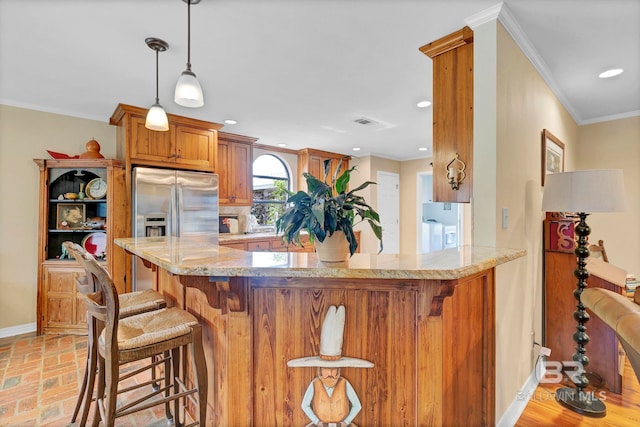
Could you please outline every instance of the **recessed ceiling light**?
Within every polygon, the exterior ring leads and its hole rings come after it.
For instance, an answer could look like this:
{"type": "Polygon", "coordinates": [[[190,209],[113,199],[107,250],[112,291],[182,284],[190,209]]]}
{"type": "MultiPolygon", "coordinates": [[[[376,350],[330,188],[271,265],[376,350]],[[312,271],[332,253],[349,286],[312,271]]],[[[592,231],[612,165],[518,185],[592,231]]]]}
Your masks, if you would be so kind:
{"type": "Polygon", "coordinates": [[[428,148],[426,147],[419,147],[418,150],[421,151],[428,151],[428,148]]]}
{"type": "Polygon", "coordinates": [[[599,74],[599,78],[608,78],[616,76],[621,74],[625,70],[618,68],[614,69],[610,69],[603,72],[599,74]]]}
{"type": "Polygon", "coordinates": [[[224,122],[226,124],[233,125],[239,123],[235,120],[231,119],[225,119],[224,122]]]}
{"type": "Polygon", "coordinates": [[[429,101],[424,100],[417,103],[417,107],[421,108],[425,108],[430,106],[433,104],[429,101]]]}
{"type": "Polygon", "coordinates": [[[355,147],[351,149],[354,151],[359,151],[362,149],[358,147],[355,147]]]}
{"type": "Polygon", "coordinates": [[[277,146],[280,147],[285,147],[288,145],[285,143],[278,143],[277,146]]]}

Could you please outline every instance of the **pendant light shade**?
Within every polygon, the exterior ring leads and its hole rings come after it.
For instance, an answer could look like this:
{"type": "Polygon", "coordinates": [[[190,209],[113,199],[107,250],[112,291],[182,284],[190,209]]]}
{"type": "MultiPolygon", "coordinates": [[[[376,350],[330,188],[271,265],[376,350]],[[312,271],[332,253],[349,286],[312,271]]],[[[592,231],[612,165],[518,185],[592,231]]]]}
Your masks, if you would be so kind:
{"type": "Polygon", "coordinates": [[[158,131],[168,131],[169,129],[168,118],[164,109],[160,104],[156,103],[149,109],[147,114],[145,123],[145,127],[151,130],[158,131]]]}
{"type": "Polygon", "coordinates": [[[188,54],[186,68],[178,80],[175,90],[174,101],[179,105],[192,108],[202,107],[204,104],[204,99],[202,89],[196,77],[195,73],[192,73],[190,59],[190,10],[191,4],[198,4],[201,0],[181,0],[187,3],[188,15],[188,54]]]}
{"type": "Polygon", "coordinates": [[[159,102],[158,87],[159,73],[158,68],[159,70],[159,52],[168,50],[168,43],[160,39],[154,38],[146,38],[145,41],[149,48],[156,51],[156,93],[155,102],[148,111],[145,123],[145,127],[151,130],[158,131],[168,131],[169,129],[168,119],[165,111],[159,102]]]}
{"type": "Polygon", "coordinates": [[[202,89],[194,73],[187,68],[181,75],[176,86],[175,93],[175,102],[180,105],[193,108],[202,107],[204,104],[202,89]]]}

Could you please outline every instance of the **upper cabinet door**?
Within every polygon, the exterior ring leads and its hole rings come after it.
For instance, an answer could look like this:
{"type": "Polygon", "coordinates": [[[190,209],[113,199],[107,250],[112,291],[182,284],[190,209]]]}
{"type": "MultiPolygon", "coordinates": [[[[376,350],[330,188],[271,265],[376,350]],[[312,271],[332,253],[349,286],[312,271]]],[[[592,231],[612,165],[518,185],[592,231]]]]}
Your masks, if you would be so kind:
{"type": "Polygon", "coordinates": [[[299,177],[298,188],[307,192],[307,186],[303,173],[307,173],[322,181],[324,178],[324,160],[331,160],[329,173],[326,180],[330,184],[340,162],[342,159],[341,173],[349,168],[349,157],[337,153],[333,153],[314,149],[305,148],[298,151],[298,173],[299,177]]]}
{"type": "Polygon", "coordinates": [[[214,170],[216,162],[216,136],[215,131],[191,128],[186,126],[176,126],[175,131],[176,163],[183,165],[188,165],[210,171],[214,170]]]}
{"type": "Polygon", "coordinates": [[[221,205],[248,206],[252,205],[253,200],[252,181],[253,147],[253,143],[258,139],[239,135],[219,132],[218,139],[218,166],[216,171],[219,175],[219,200],[221,205]]]}
{"type": "Polygon", "coordinates": [[[175,129],[171,127],[169,131],[163,132],[154,131],[150,130],[145,127],[145,118],[141,117],[132,117],[132,121],[130,155],[132,160],[140,161],[175,162],[175,149],[173,136],[175,129]]]}

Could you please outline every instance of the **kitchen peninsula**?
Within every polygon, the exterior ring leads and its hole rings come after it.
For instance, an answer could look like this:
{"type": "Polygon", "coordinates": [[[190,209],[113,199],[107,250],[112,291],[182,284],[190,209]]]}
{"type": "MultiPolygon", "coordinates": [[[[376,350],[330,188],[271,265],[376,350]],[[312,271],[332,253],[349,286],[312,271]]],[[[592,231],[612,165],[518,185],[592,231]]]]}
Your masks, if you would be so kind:
{"type": "Polygon", "coordinates": [[[446,425],[495,425],[495,361],[495,266],[525,256],[525,250],[467,247],[414,255],[356,254],[345,263],[329,266],[318,261],[314,253],[284,252],[247,252],[219,246],[206,237],[116,238],[116,244],[142,259],[155,273],[155,284],[170,303],[187,309],[200,319],[209,373],[208,425],[259,426],[302,426],[309,422],[300,406],[309,381],[317,375],[316,368],[289,368],[287,360],[318,354],[321,323],[329,305],[343,305],[347,308],[342,354],[374,362],[371,369],[343,368],[341,373],[354,387],[362,404],[362,410],[354,421],[358,425],[446,425]]]}

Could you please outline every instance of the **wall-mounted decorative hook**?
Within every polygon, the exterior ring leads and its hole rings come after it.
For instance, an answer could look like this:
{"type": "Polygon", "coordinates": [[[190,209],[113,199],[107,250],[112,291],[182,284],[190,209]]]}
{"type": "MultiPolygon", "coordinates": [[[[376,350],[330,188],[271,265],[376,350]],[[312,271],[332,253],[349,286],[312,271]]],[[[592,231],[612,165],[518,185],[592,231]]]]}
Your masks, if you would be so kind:
{"type": "Polygon", "coordinates": [[[447,166],[447,173],[446,177],[453,190],[458,190],[460,185],[466,176],[465,170],[467,165],[460,159],[458,153],[456,153],[455,157],[447,166]]]}

